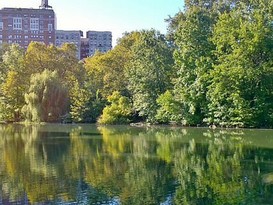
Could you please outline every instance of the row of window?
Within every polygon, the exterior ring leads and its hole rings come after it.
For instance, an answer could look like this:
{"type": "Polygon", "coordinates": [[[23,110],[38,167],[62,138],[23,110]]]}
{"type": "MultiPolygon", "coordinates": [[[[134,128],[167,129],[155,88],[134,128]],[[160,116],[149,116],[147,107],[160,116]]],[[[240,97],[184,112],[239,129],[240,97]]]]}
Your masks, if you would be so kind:
{"type": "MultiPolygon", "coordinates": [[[[20,39],[25,38],[23,39],[28,39],[31,38],[29,39],[37,38],[44,39],[44,36],[42,35],[32,35],[28,36],[14,35],[10,35],[9,34],[8,39],[20,39]]],[[[3,35],[0,35],[0,39],[4,38],[3,37],[3,35]]],[[[52,37],[53,36],[49,36],[47,37],[51,39],[52,37]]]]}
{"type": "Polygon", "coordinates": [[[64,39],[69,40],[70,39],[75,40],[73,39],[79,40],[80,39],[80,35],[78,34],[73,34],[69,35],[56,35],[56,39],[62,39],[63,40],[64,39]]]}
{"type": "MultiPolygon", "coordinates": [[[[13,30],[22,30],[23,28],[22,23],[23,25],[22,20],[22,18],[18,17],[14,17],[16,18],[13,18],[13,30]]],[[[33,31],[39,31],[39,18],[31,18],[30,21],[30,30],[33,31]]],[[[53,31],[53,24],[49,23],[51,24],[48,24],[48,31],[53,31]]],[[[0,22],[0,30],[3,30],[4,28],[3,22],[0,22]]]]}

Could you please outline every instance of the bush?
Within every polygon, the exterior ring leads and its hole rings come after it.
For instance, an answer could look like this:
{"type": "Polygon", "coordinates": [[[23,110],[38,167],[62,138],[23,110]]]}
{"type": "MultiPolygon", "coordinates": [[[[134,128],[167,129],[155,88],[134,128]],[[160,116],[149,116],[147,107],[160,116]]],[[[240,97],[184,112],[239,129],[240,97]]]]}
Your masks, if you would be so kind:
{"type": "Polygon", "coordinates": [[[132,112],[132,107],[129,98],[126,97],[121,95],[118,91],[114,91],[112,95],[107,98],[107,99],[110,104],[103,109],[103,113],[100,117],[98,121],[98,123],[103,124],[126,124],[130,122],[130,120],[132,112]]]}

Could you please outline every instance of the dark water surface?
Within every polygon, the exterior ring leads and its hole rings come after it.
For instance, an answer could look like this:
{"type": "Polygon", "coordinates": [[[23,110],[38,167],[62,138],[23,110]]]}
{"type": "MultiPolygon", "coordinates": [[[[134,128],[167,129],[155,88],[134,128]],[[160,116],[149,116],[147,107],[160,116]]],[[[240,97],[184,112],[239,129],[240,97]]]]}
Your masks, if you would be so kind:
{"type": "Polygon", "coordinates": [[[238,204],[255,205],[273,204],[273,130],[215,130],[191,128],[173,128],[165,127],[143,128],[134,128],[127,126],[96,127],[95,125],[54,125],[38,126],[0,125],[0,204],[109,204],[113,205],[126,204],[134,205],[155,204],[168,205],[172,204],[207,205],[234,205],[238,204]]]}

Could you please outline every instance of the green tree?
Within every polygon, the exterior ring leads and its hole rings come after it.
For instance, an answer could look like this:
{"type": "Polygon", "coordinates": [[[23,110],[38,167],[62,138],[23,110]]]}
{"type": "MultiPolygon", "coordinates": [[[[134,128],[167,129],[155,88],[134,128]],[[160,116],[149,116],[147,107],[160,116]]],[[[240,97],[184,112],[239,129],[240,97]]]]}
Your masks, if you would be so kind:
{"type": "Polygon", "coordinates": [[[209,111],[207,119],[209,123],[219,124],[225,126],[246,126],[265,127],[272,126],[273,118],[273,107],[272,105],[273,95],[272,91],[273,87],[272,51],[273,45],[272,41],[273,33],[272,23],[273,17],[268,2],[260,1],[251,1],[251,9],[249,9],[249,4],[242,3],[235,9],[229,13],[225,13],[221,15],[214,29],[214,34],[212,40],[216,47],[217,62],[214,69],[211,73],[212,79],[207,95],[209,101],[208,105],[209,111]]]}
{"type": "Polygon", "coordinates": [[[35,122],[55,122],[60,121],[61,116],[68,112],[68,95],[67,88],[64,87],[59,80],[57,72],[55,71],[44,70],[41,74],[32,74],[30,82],[31,85],[28,92],[25,96],[26,105],[22,109],[25,116],[27,120],[35,122]]]}
{"type": "Polygon", "coordinates": [[[104,100],[99,97],[98,92],[94,94],[94,93],[90,92],[90,85],[89,85],[85,82],[81,84],[78,81],[74,82],[74,86],[70,91],[70,114],[73,122],[96,122],[98,117],[100,116],[105,105],[105,104],[104,100]]]}
{"type": "MultiPolygon", "coordinates": [[[[60,85],[66,87],[69,95],[69,98],[64,99],[64,101],[69,101],[70,107],[70,113],[73,121],[78,122],[86,121],[84,117],[83,117],[89,108],[86,106],[88,102],[90,94],[89,91],[84,88],[86,81],[86,73],[82,63],[78,61],[76,54],[77,50],[75,45],[71,44],[63,44],[62,47],[57,47],[52,45],[48,46],[44,44],[36,42],[32,42],[28,47],[24,61],[26,66],[26,75],[29,75],[29,77],[33,74],[41,73],[46,70],[56,73],[60,85]]],[[[69,118],[69,114],[64,117],[69,118]]]]}
{"type": "Polygon", "coordinates": [[[133,101],[133,107],[139,115],[145,119],[145,120],[154,122],[155,120],[156,111],[158,107],[156,101],[159,95],[165,92],[171,85],[171,79],[173,74],[172,65],[173,67],[172,50],[168,45],[165,36],[154,30],[144,30],[138,33],[139,36],[136,40],[132,46],[132,57],[130,61],[126,67],[126,75],[128,79],[128,88],[132,97],[133,101]]]}
{"type": "Polygon", "coordinates": [[[125,69],[131,58],[131,48],[134,43],[139,35],[135,32],[130,33],[126,33],[120,40],[119,38],[117,45],[113,49],[104,54],[98,52],[93,56],[85,59],[84,63],[84,67],[86,71],[86,81],[84,87],[91,97],[86,105],[87,111],[84,115],[90,120],[87,121],[96,121],[98,117],[102,114],[102,111],[105,106],[107,102],[107,98],[112,95],[114,91],[118,91],[122,95],[129,96],[127,87],[128,81],[126,75],[125,69]]]}
{"type": "Polygon", "coordinates": [[[93,93],[99,92],[99,93],[103,98],[107,99],[107,97],[111,95],[114,91],[118,91],[124,94],[128,94],[127,87],[127,80],[125,74],[125,68],[131,58],[131,47],[133,42],[136,37],[133,32],[129,34],[126,34],[121,38],[117,44],[114,49],[104,54],[98,52],[93,56],[86,59],[84,64],[90,84],[90,91],[93,93]]]}
{"type": "Polygon", "coordinates": [[[209,81],[209,72],[212,68],[214,58],[213,56],[214,46],[210,39],[212,35],[212,29],[215,23],[215,16],[214,12],[201,5],[205,4],[204,2],[198,6],[201,1],[187,1],[185,11],[176,17],[179,21],[179,23],[174,23],[178,26],[175,29],[175,41],[176,49],[174,54],[175,66],[177,69],[177,74],[174,85],[174,90],[175,98],[180,101],[182,106],[177,115],[183,114],[183,122],[186,124],[197,124],[202,123],[203,118],[206,113],[207,107],[206,92],[209,81]]]}
{"type": "Polygon", "coordinates": [[[2,56],[3,62],[2,78],[3,77],[2,83],[0,86],[0,119],[6,121],[19,121],[21,118],[21,109],[24,104],[24,94],[27,89],[28,83],[28,78],[24,74],[24,50],[16,44],[12,44],[2,56]]]}
{"type": "Polygon", "coordinates": [[[67,81],[69,82],[71,74],[76,77],[80,82],[85,73],[81,63],[80,64],[76,56],[76,49],[75,45],[71,44],[65,44],[59,48],[53,45],[48,46],[42,43],[36,42],[31,42],[28,47],[24,61],[26,66],[26,71],[29,75],[36,73],[41,73],[46,69],[52,71],[57,71],[59,77],[63,83],[66,83],[69,88],[72,86],[71,83],[67,83],[67,81]]]}

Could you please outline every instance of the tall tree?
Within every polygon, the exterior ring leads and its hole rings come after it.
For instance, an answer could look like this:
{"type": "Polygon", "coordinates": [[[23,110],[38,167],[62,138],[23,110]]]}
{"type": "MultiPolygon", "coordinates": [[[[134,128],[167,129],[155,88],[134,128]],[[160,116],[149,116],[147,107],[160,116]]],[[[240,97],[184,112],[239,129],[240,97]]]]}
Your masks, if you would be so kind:
{"type": "Polygon", "coordinates": [[[208,93],[209,105],[209,113],[208,120],[213,123],[229,126],[256,126],[263,127],[272,126],[273,120],[273,108],[272,104],[273,96],[273,68],[272,70],[273,63],[272,59],[273,49],[273,30],[272,25],[273,17],[269,1],[251,1],[251,5],[243,3],[231,12],[222,14],[214,29],[213,41],[216,46],[216,52],[217,60],[214,71],[211,72],[212,78],[212,83],[209,87],[208,93]]]}
{"type": "Polygon", "coordinates": [[[175,39],[176,49],[174,55],[175,63],[177,70],[177,76],[175,80],[175,87],[174,91],[176,99],[181,102],[182,106],[179,113],[176,115],[183,115],[183,124],[197,124],[201,123],[207,109],[206,104],[206,91],[209,80],[208,74],[212,67],[214,57],[213,56],[214,45],[210,40],[212,33],[212,29],[215,23],[215,18],[214,14],[211,10],[195,4],[190,3],[186,4],[186,9],[183,13],[179,15],[180,22],[176,24],[179,26],[175,31],[175,39]]]}
{"type": "Polygon", "coordinates": [[[132,57],[126,69],[126,75],[128,79],[128,88],[132,96],[134,109],[138,112],[139,115],[143,117],[149,121],[155,121],[156,111],[158,107],[156,101],[159,95],[163,93],[170,87],[171,79],[173,74],[172,69],[173,64],[172,51],[169,46],[166,40],[165,36],[154,30],[144,30],[139,32],[139,37],[132,47],[132,57]]]}
{"type": "Polygon", "coordinates": [[[123,36],[118,42],[114,49],[104,54],[98,52],[93,56],[86,59],[84,64],[87,74],[89,80],[92,84],[91,91],[95,93],[98,92],[102,95],[103,98],[107,99],[107,97],[111,95],[114,91],[118,91],[124,94],[128,94],[127,87],[127,82],[125,74],[125,68],[131,58],[131,48],[137,37],[134,33],[128,33],[123,36]]]}
{"type": "Polygon", "coordinates": [[[27,89],[28,83],[28,78],[24,74],[25,67],[24,66],[24,50],[16,44],[12,44],[6,51],[3,55],[3,67],[4,69],[2,74],[3,80],[2,84],[0,86],[0,96],[1,94],[0,103],[0,119],[6,121],[19,121],[21,118],[21,109],[24,104],[24,94],[27,89]]]}
{"type": "MultiPolygon", "coordinates": [[[[138,36],[135,31],[131,33],[126,33],[118,42],[114,49],[104,54],[98,52],[93,56],[86,59],[85,58],[84,65],[87,74],[86,77],[86,82],[84,88],[89,94],[90,98],[84,109],[87,111],[84,115],[92,121],[96,120],[102,113],[103,108],[107,102],[107,98],[112,95],[113,92],[118,91],[121,95],[128,96],[128,91],[127,87],[128,81],[125,74],[125,69],[131,58],[131,48],[138,36]]],[[[76,105],[72,108],[78,109],[76,105]]]]}

